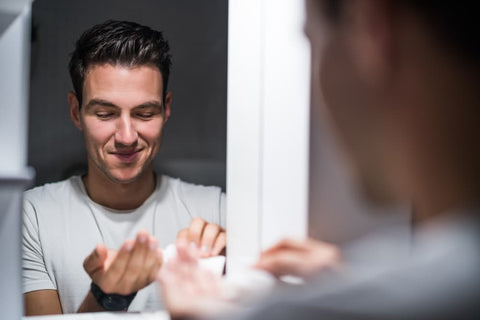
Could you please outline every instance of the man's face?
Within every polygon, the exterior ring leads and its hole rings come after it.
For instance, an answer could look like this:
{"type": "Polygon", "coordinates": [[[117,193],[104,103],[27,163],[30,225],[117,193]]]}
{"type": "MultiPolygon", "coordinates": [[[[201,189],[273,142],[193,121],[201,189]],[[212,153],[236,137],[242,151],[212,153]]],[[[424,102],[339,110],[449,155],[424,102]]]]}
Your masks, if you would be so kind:
{"type": "Polygon", "coordinates": [[[368,197],[378,201],[389,200],[390,196],[387,190],[382,158],[384,143],[380,133],[386,134],[383,127],[383,112],[377,100],[373,99],[373,91],[365,80],[365,76],[362,72],[362,63],[373,57],[367,55],[363,56],[364,60],[359,59],[357,54],[363,50],[362,46],[356,47],[358,41],[347,22],[341,20],[335,21],[327,17],[323,11],[321,0],[307,0],[307,18],[305,30],[311,44],[312,64],[312,91],[313,103],[315,107],[324,106],[327,111],[326,115],[331,118],[338,135],[351,161],[351,165],[357,181],[362,190],[368,197]]]}
{"type": "Polygon", "coordinates": [[[89,169],[89,174],[102,173],[111,180],[118,183],[127,183],[135,181],[145,173],[152,170],[152,162],[160,147],[163,127],[170,115],[171,93],[167,94],[164,102],[162,98],[163,86],[161,74],[157,68],[152,66],[127,67],[116,65],[105,64],[91,67],[87,70],[83,87],[83,105],[79,109],[75,105],[76,98],[70,95],[69,99],[72,119],[77,127],[82,131],[88,155],[89,169]]]}

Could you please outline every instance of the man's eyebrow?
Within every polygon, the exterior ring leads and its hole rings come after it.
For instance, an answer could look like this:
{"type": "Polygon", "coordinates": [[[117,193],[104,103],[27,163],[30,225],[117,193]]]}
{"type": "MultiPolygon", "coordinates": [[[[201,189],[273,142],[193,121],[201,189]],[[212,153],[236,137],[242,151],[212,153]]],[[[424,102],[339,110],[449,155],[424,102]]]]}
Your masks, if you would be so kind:
{"type": "Polygon", "coordinates": [[[159,101],[153,100],[155,101],[148,101],[136,106],[135,105],[135,109],[150,108],[154,108],[163,109],[163,104],[159,101]]]}
{"type": "Polygon", "coordinates": [[[113,107],[118,108],[118,106],[117,106],[111,102],[106,100],[100,99],[92,99],[86,104],[85,108],[87,109],[95,105],[103,106],[108,107],[113,107]]]}

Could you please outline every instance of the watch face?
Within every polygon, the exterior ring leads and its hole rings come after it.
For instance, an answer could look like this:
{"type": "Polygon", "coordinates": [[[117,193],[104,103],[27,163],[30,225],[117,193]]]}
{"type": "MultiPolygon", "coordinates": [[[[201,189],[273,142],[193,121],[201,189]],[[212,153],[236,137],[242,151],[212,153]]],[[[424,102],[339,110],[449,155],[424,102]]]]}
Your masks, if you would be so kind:
{"type": "Polygon", "coordinates": [[[117,294],[105,294],[96,284],[92,282],[91,285],[91,292],[100,306],[102,306],[105,310],[110,311],[123,311],[127,310],[130,304],[135,297],[136,296],[136,292],[126,296],[117,294]]]}
{"type": "Polygon", "coordinates": [[[107,310],[119,311],[127,309],[131,301],[127,297],[119,295],[115,295],[114,294],[110,295],[105,295],[103,299],[102,300],[102,306],[107,310]]]}

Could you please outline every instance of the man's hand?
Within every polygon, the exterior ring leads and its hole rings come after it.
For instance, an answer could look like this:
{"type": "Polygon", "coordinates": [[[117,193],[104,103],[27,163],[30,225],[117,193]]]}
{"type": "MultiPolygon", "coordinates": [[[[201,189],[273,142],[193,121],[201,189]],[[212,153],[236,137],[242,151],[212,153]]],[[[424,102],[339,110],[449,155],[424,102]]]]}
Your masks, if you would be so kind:
{"type": "Polygon", "coordinates": [[[162,292],[163,300],[165,307],[169,312],[173,319],[192,318],[203,317],[221,312],[228,308],[229,304],[222,299],[221,279],[207,270],[200,268],[198,264],[196,249],[184,243],[177,244],[177,256],[168,261],[159,273],[158,279],[162,292]]]}
{"type": "Polygon", "coordinates": [[[127,239],[118,251],[106,249],[104,245],[98,245],[88,257],[84,260],[84,268],[91,278],[94,283],[101,288],[104,293],[113,294],[128,295],[134,293],[150,284],[156,277],[158,271],[162,264],[162,254],[160,249],[158,249],[158,242],[154,237],[150,237],[146,231],[140,231],[137,236],[135,241],[127,239]]]}
{"type": "Polygon", "coordinates": [[[202,258],[219,255],[225,249],[226,243],[226,234],[224,229],[217,225],[209,223],[200,218],[197,217],[192,219],[190,226],[188,228],[180,230],[177,236],[177,244],[181,244],[188,243],[194,250],[196,256],[202,258]]]}
{"type": "Polygon", "coordinates": [[[307,239],[300,241],[289,239],[285,239],[263,252],[255,267],[269,272],[278,277],[286,275],[291,275],[303,278],[309,277],[322,270],[332,268],[338,265],[340,261],[340,254],[338,248],[334,245],[322,242],[312,239],[307,239]]]}

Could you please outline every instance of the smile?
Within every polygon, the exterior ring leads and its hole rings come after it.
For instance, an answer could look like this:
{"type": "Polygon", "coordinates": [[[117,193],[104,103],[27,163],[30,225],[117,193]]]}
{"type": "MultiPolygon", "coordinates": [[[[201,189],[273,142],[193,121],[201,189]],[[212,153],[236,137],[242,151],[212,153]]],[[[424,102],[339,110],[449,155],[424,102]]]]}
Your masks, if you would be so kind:
{"type": "Polygon", "coordinates": [[[137,151],[123,152],[113,152],[112,155],[113,155],[118,159],[123,162],[133,162],[135,161],[142,150],[135,150],[137,151]]]}

